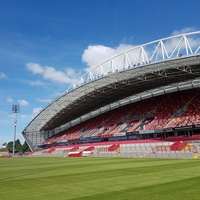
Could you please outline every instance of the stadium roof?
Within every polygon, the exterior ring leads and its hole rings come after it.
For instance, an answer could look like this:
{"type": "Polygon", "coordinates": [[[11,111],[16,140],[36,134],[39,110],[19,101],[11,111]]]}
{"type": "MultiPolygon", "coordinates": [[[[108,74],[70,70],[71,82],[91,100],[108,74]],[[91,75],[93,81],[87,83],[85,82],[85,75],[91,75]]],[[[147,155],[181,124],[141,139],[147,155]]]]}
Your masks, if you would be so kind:
{"type": "Polygon", "coordinates": [[[55,100],[41,111],[28,125],[24,130],[23,134],[34,132],[50,131],[58,129],[61,131],[69,127],[107,111],[128,103],[174,91],[187,89],[191,88],[200,87],[200,31],[196,32],[173,36],[141,45],[120,54],[103,63],[84,75],[68,88],[68,90],[60,97],[55,100]]]}

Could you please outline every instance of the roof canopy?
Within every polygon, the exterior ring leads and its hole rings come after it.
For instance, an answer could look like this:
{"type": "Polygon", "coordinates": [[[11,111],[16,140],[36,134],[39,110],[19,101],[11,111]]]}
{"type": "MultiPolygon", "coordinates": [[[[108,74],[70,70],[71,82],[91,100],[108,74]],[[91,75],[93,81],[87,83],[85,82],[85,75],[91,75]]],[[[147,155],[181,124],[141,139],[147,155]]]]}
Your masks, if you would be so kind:
{"type": "Polygon", "coordinates": [[[23,133],[47,131],[53,130],[59,127],[70,127],[75,119],[79,123],[85,120],[83,116],[88,115],[87,118],[91,118],[107,110],[112,110],[118,105],[123,102],[129,103],[153,96],[182,89],[186,89],[200,86],[200,31],[191,33],[174,36],[155,41],[133,48],[114,57],[103,63],[84,75],[68,88],[68,89],[62,96],[55,100],[40,112],[28,125],[24,130],[23,133]],[[70,126],[62,126],[67,124],[70,126]]]}

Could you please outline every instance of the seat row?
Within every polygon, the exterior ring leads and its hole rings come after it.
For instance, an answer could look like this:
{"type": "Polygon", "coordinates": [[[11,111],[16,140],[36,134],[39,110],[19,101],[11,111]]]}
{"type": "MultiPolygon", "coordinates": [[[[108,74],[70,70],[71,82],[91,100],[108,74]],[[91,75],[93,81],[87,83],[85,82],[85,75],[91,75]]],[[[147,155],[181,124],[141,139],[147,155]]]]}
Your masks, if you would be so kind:
{"type": "Polygon", "coordinates": [[[193,89],[191,90],[187,90],[156,97],[127,105],[123,107],[113,110],[89,120],[64,131],[61,133],[53,136],[45,141],[47,143],[53,143],[59,141],[68,141],[83,138],[87,138],[96,136],[99,137],[113,136],[114,135],[123,132],[137,132],[151,130],[160,130],[169,128],[178,127],[191,126],[196,124],[200,124],[200,89],[193,89]]]}

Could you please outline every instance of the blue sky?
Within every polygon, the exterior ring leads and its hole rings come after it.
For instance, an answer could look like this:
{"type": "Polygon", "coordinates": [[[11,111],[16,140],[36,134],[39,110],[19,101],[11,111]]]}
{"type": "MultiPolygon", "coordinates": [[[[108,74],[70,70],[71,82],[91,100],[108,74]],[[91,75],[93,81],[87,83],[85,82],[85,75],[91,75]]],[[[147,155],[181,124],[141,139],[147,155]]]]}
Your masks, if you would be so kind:
{"type": "Polygon", "coordinates": [[[112,56],[132,46],[142,44],[154,40],[169,36],[175,33],[194,31],[200,30],[199,18],[200,0],[194,0],[190,1],[172,0],[164,1],[154,0],[55,0],[0,0],[0,144],[13,140],[14,124],[14,116],[12,112],[12,105],[16,104],[20,105],[20,112],[17,116],[17,138],[23,142],[22,131],[38,112],[66,90],[74,81],[93,67],[112,56]]]}

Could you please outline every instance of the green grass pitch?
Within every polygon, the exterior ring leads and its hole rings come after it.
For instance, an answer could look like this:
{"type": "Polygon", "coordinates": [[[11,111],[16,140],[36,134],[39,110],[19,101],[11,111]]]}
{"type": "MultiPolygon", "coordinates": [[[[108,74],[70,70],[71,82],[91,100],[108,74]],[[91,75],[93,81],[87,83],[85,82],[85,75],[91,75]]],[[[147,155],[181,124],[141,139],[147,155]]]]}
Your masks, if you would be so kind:
{"type": "Polygon", "coordinates": [[[200,160],[143,159],[121,158],[73,158],[61,157],[51,158],[53,157],[37,158],[24,157],[20,158],[10,158],[0,159],[0,200],[62,200],[73,199],[94,200],[98,199],[103,200],[111,199],[118,200],[133,200],[131,199],[140,200],[195,200],[200,199],[200,160]]]}

